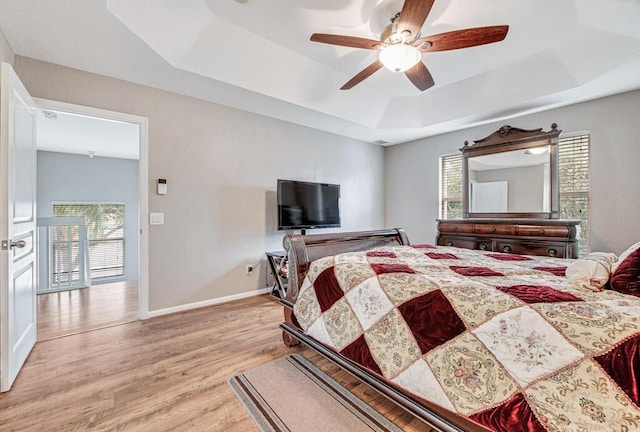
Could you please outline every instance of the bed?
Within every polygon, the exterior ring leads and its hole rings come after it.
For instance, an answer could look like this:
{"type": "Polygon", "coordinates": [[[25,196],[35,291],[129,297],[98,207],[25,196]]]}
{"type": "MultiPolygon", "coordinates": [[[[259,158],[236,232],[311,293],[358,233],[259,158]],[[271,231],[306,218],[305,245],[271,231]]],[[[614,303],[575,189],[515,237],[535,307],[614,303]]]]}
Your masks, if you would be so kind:
{"type": "Polygon", "coordinates": [[[583,431],[640,430],[640,387],[636,378],[640,373],[640,298],[599,287],[579,287],[565,276],[566,269],[575,267],[575,260],[497,253],[428,245],[410,245],[407,235],[400,229],[317,235],[287,235],[283,242],[288,255],[290,276],[286,296],[281,302],[285,305],[284,340],[287,346],[302,342],[339,365],[436,429],[446,431],[583,431]]]}

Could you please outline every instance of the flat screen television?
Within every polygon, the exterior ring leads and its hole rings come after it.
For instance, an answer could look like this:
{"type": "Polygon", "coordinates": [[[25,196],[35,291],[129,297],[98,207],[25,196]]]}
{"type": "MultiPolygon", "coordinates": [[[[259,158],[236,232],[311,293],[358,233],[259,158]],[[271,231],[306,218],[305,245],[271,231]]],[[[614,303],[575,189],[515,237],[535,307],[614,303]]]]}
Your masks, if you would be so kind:
{"type": "Polygon", "coordinates": [[[305,229],[339,227],[341,223],[339,209],[340,185],[278,179],[277,186],[278,230],[305,229]]]}

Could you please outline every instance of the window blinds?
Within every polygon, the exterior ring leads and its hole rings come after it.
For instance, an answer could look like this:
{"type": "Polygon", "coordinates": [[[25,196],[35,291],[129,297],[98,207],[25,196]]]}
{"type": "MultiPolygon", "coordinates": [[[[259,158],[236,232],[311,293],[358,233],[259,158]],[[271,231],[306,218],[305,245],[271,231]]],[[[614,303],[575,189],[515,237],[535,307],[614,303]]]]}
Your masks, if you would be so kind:
{"type": "Polygon", "coordinates": [[[579,255],[585,255],[589,250],[589,228],[588,224],[589,202],[589,160],[590,138],[589,134],[576,135],[560,137],[558,145],[560,196],[560,217],[568,219],[581,219],[578,235],[579,255]]]}
{"type": "Polygon", "coordinates": [[[462,217],[462,156],[459,152],[458,154],[447,155],[440,157],[440,218],[445,219],[453,219],[462,217]]]}

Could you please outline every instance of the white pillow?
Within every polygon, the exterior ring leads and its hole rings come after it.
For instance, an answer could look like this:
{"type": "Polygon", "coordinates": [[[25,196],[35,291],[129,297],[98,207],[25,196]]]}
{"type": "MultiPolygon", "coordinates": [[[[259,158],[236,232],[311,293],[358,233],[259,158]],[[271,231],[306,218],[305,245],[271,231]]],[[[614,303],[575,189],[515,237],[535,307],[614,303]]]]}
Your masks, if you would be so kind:
{"type": "Polygon", "coordinates": [[[568,266],[565,273],[567,278],[571,281],[573,285],[579,288],[594,291],[602,291],[609,278],[612,271],[612,265],[616,262],[617,258],[616,254],[603,252],[593,252],[577,260],[568,266]]]}

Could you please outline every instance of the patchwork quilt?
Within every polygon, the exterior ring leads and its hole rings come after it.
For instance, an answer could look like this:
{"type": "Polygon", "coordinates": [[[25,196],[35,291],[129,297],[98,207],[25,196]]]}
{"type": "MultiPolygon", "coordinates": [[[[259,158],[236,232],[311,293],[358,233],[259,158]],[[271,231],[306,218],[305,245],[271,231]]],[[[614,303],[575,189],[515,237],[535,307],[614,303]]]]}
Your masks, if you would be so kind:
{"type": "Polygon", "coordinates": [[[623,431],[640,430],[640,299],[607,290],[600,292],[575,287],[563,274],[570,260],[496,253],[424,245],[387,247],[326,257],[313,262],[294,306],[294,315],[300,326],[308,335],[408,392],[433,402],[491,430],[500,431],[623,431]]]}

